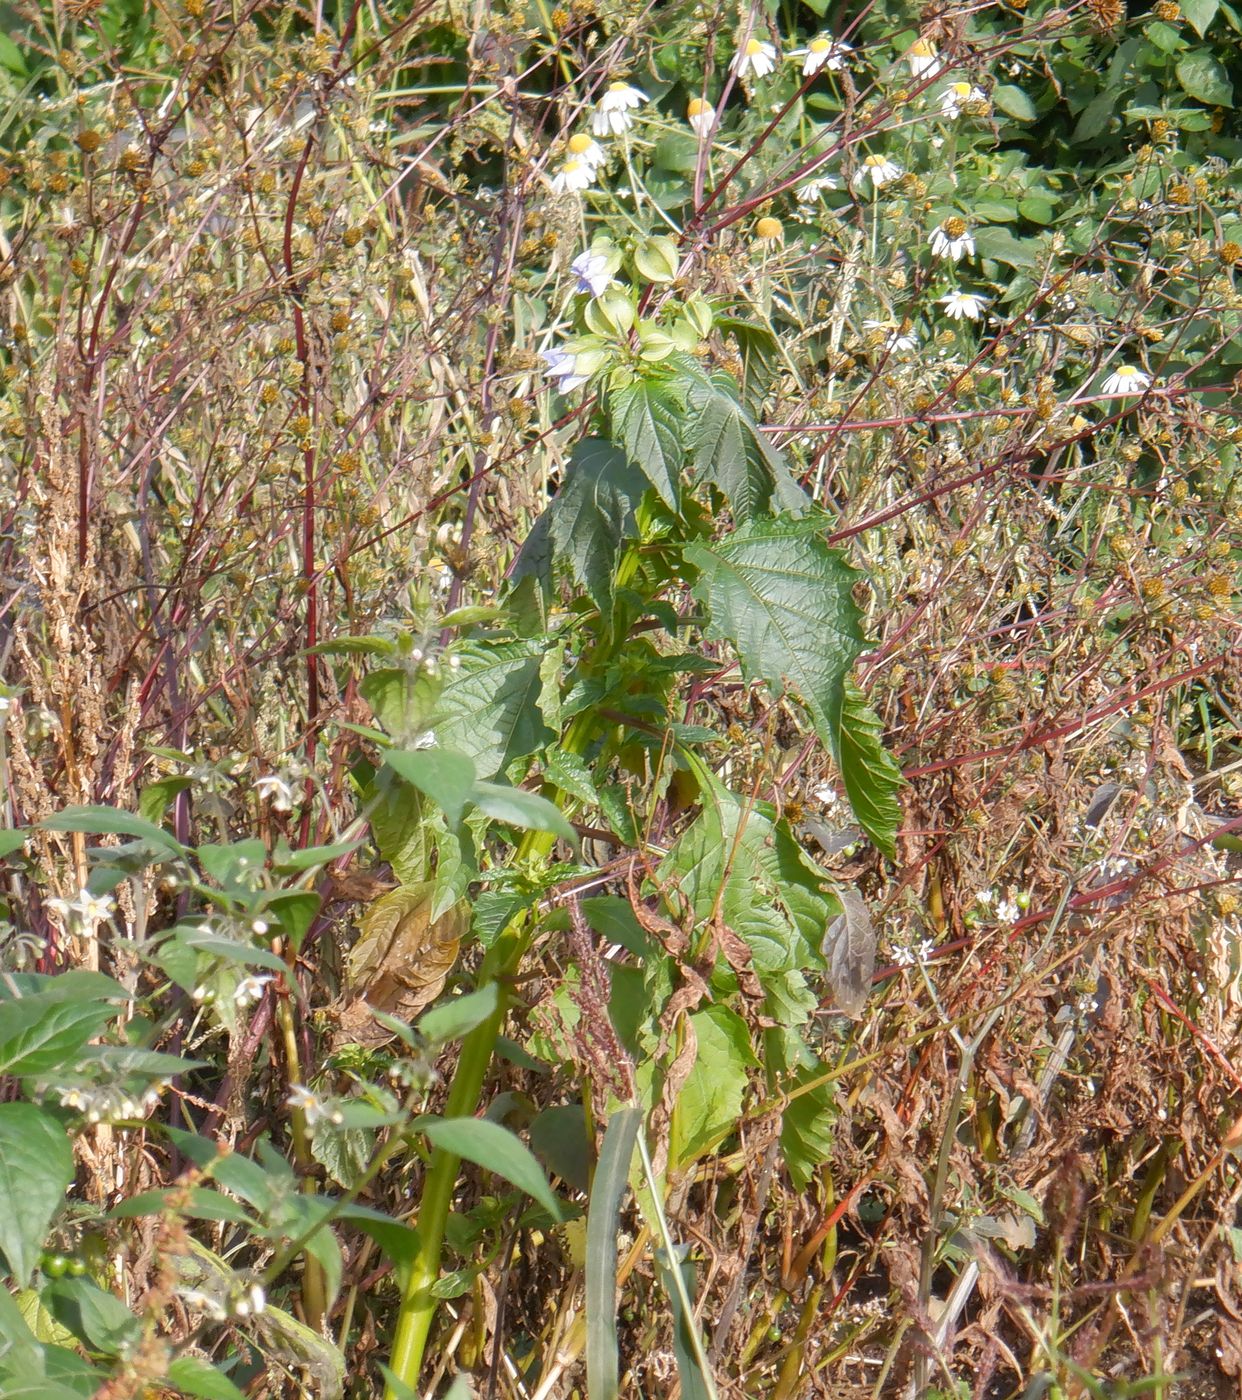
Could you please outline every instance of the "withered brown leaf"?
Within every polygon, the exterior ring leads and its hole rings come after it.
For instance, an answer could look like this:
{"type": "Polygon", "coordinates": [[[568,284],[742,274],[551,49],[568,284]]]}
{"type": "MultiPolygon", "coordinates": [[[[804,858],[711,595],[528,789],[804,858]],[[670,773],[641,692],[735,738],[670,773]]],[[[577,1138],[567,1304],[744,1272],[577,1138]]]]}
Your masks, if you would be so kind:
{"type": "Polygon", "coordinates": [[[372,1008],[410,1021],[438,997],[457,958],[460,942],[470,925],[469,906],[462,900],[432,921],[436,887],[432,881],[395,888],[372,904],[361,921],[359,938],[346,957],[348,983],[340,1018],[340,1038],[371,1044],[387,1039],[389,1033],[371,1019],[372,1008]]]}

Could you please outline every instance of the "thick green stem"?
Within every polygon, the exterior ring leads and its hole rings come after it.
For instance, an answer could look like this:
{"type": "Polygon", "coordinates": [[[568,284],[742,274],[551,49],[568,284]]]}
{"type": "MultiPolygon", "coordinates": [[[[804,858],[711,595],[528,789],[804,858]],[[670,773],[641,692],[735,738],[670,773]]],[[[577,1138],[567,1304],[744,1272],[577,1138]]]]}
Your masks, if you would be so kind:
{"type": "MultiPolygon", "coordinates": [[[[432,1154],[417,1216],[418,1248],[405,1284],[395,1332],[390,1367],[395,1379],[411,1389],[416,1386],[437,1304],[431,1290],[439,1277],[445,1228],[461,1158],[436,1148],[432,1154]]],[[[446,1117],[465,1117],[475,1112],[506,1010],[506,987],[532,940],[535,926],[523,914],[509,926],[484,960],[479,982],[498,981],[501,993],[496,1011],[465,1037],[444,1112],[446,1117]]],[[[582,755],[593,733],[595,717],[588,711],[579,714],[570,725],[561,744],[562,750],[582,755]]],[[[516,860],[518,865],[550,854],[556,840],[554,833],[528,832],[517,849],[516,860]]],[[[385,1390],[385,1400],[397,1400],[397,1391],[391,1386],[385,1390]]]]}

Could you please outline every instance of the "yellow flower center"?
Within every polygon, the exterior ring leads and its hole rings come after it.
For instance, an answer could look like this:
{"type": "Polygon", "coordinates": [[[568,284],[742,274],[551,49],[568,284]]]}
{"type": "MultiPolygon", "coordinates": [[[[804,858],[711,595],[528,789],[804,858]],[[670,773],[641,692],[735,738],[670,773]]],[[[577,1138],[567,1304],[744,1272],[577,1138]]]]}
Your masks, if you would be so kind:
{"type": "Polygon", "coordinates": [[[687,111],[688,117],[693,118],[712,110],[710,104],[705,100],[701,98],[694,98],[689,101],[687,111]]]}
{"type": "Polygon", "coordinates": [[[1134,377],[1139,373],[1133,366],[1123,365],[1116,372],[1118,378],[1129,378],[1134,377]]]}
{"type": "Polygon", "coordinates": [[[609,90],[615,92],[621,92],[627,90],[628,84],[623,81],[615,81],[609,84],[609,90]]]}
{"type": "Polygon", "coordinates": [[[967,232],[967,226],[966,221],[959,217],[950,217],[942,226],[945,234],[952,239],[960,238],[967,232]]]}
{"type": "Polygon", "coordinates": [[[762,42],[756,39],[752,38],[747,43],[745,52],[747,56],[752,57],[762,54],[764,46],[762,42]]]}
{"type": "Polygon", "coordinates": [[[811,53],[818,54],[827,52],[831,46],[829,40],[819,37],[812,40],[808,45],[808,49],[811,53]]]}
{"type": "Polygon", "coordinates": [[[574,155],[583,155],[591,149],[594,143],[590,137],[583,134],[576,134],[568,141],[568,150],[574,155]]]}
{"type": "Polygon", "coordinates": [[[936,52],[934,45],[924,39],[917,39],[908,50],[908,56],[918,58],[927,58],[934,57],[936,52]]]}
{"type": "Polygon", "coordinates": [[[952,85],[951,90],[958,98],[968,98],[971,92],[971,88],[969,84],[964,82],[959,82],[952,85]]]}
{"type": "Polygon", "coordinates": [[[584,163],[575,157],[570,157],[565,162],[563,166],[563,172],[567,174],[571,174],[582,168],[584,163]]]}
{"type": "Polygon", "coordinates": [[[875,168],[886,164],[886,158],[878,155],[869,155],[864,158],[863,164],[868,167],[875,168]]]}
{"type": "Polygon", "coordinates": [[[756,236],[763,241],[777,241],[783,236],[783,227],[780,220],[770,216],[759,219],[756,225],[756,236]]]}

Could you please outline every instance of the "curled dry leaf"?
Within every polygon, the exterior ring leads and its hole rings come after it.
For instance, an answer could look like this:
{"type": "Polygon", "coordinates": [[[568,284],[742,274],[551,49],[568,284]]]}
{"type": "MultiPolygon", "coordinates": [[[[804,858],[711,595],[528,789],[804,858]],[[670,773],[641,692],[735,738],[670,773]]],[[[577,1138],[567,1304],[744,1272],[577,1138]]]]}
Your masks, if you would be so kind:
{"type": "Polygon", "coordinates": [[[875,963],[876,939],[873,923],[866,903],[856,891],[839,888],[835,893],[842,906],[842,913],[827,926],[821,948],[828,964],[827,973],[837,1009],[855,1020],[862,1015],[871,986],[875,963]]]}
{"type": "Polygon", "coordinates": [[[390,1037],[371,1017],[371,1010],[379,1010],[409,1021],[437,999],[455,962],[461,939],[469,929],[470,915],[465,901],[459,902],[433,922],[431,916],[436,890],[431,881],[396,888],[373,904],[362,919],[359,939],[347,956],[348,985],[339,1019],[338,1040],[374,1044],[390,1037]]]}

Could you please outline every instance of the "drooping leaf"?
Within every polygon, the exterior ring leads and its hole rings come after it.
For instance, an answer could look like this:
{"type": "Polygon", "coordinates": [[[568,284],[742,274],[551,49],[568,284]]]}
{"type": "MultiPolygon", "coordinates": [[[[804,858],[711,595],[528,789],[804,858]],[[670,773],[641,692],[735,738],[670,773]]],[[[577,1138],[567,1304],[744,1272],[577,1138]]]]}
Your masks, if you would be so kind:
{"type": "Polygon", "coordinates": [[[434,728],[441,746],[472,758],[480,777],[490,778],[508,767],[513,760],[531,754],[554,737],[537,703],[541,688],[540,661],[547,644],[541,640],[492,643],[467,643],[454,652],[461,662],[458,670],[445,682],[438,705],[434,728]]]}
{"type": "Polygon", "coordinates": [[[687,1246],[676,1246],[680,1258],[671,1261],[664,1250],[657,1251],[655,1258],[657,1273],[668,1300],[673,1320],[673,1343],[682,1400],[717,1400],[717,1393],[710,1372],[704,1368],[705,1354],[696,1319],[687,1306],[687,1300],[692,1307],[696,1289],[694,1264],[686,1257],[688,1250],[687,1246]]]}
{"type": "Polygon", "coordinates": [[[512,1131],[486,1119],[466,1118],[437,1118],[428,1116],[414,1119],[410,1127],[422,1133],[437,1147],[452,1155],[472,1162],[500,1176],[530,1196],[558,1221],[563,1218],[562,1208],[536,1158],[512,1131]]]}
{"type": "Polygon", "coordinates": [[[680,507],[679,479],[683,460],[680,427],[684,414],[684,404],[669,379],[637,378],[610,396],[609,403],[614,438],[624,450],[632,464],[637,466],[670,510],[677,514],[680,507]]]}
{"type": "Polygon", "coordinates": [[[782,455],[771,444],[738,398],[736,386],[727,374],[702,375],[696,371],[689,379],[687,393],[688,426],[685,437],[695,480],[715,487],[727,499],[735,519],[742,523],[777,510],[799,515],[809,508],[810,500],[792,478],[782,455]]]}
{"type": "Polygon", "coordinates": [[[16,1282],[23,1286],[35,1267],[49,1224],[75,1174],[73,1155],[65,1130],[51,1115],[28,1103],[13,1102],[0,1104],[0,1249],[16,1282]]]}
{"type": "Polygon", "coordinates": [[[463,901],[438,918],[434,917],[435,886],[432,881],[394,889],[373,904],[363,917],[359,938],[348,955],[349,990],[340,1021],[342,1035],[365,1043],[377,1039],[371,1009],[378,1010],[408,1021],[437,999],[455,962],[461,939],[469,929],[470,914],[463,901]]]}
{"type": "Polygon", "coordinates": [[[742,401],[751,414],[758,414],[778,371],[779,351],[776,339],[766,327],[739,318],[729,317],[717,317],[716,326],[724,334],[735,339],[742,360],[741,391],[742,401]]]}
{"type": "Polygon", "coordinates": [[[904,782],[900,769],[884,745],[880,720],[852,678],[846,676],[843,703],[835,752],[846,794],[857,819],[880,850],[891,859],[895,857],[895,843],[901,812],[897,794],[904,782]]]}
{"type": "Polygon", "coordinates": [[[141,840],[173,854],[185,854],[185,848],[171,835],[152,823],[132,814],[107,806],[73,806],[65,808],[40,822],[39,826],[44,830],[93,834],[114,834],[125,835],[141,840]]]}
{"type": "Polygon", "coordinates": [[[859,610],[850,593],[856,574],[839,553],[823,543],[815,523],[777,518],[754,522],[712,546],[695,543],[686,549],[687,560],[701,571],[693,591],[711,615],[707,636],[733,643],[747,675],[764,680],[778,692],[788,686],[808,709],[819,736],[835,755],[857,818],[880,848],[891,855],[898,814],[895,793],[901,777],[880,743],[878,722],[858,692],[847,685],[850,668],[863,646],[859,610]]]}
{"type": "Polygon", "coordinates": [[[843,888],[836,892],[843,911],[828,925],[824,936],[823,951],[828,968],[828,976],[838,1010],[855,1019],[862,1014],[871,989],[876,950],[876,936],[867,903],[856,891],[843,888]]]}
{"type": "Polygon", "coordinates": [[[494,783],[477,783],[471,798],[479,809],[493,819],[519,828],[552,832],[572,843],[576,843],[577,836],[572,826],[558,807],[544,796],[518,788],[494,783]]]}
{"type": "Polygon", "coordinates": [[[609,1120],[592,1186],[587,1219],[587,1239],[585,1272],[586,1314],[587,1390],[589,1400],[616,1400],[619,1387],[617,1327],[617,1238],[621,1200],[628,1184],[629,1170],[643,1111],[635,1105],[619,1109],[609,1120]]]}

